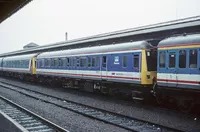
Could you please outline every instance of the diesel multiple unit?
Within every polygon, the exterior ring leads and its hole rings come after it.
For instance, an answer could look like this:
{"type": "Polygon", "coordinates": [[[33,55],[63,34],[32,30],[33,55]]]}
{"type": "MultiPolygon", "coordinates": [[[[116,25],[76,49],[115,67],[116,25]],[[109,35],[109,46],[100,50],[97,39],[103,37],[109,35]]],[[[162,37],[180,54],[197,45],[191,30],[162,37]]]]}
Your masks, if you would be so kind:
{"type": "Polygon", "coordinates": [[[200,99],[199,93],[200,89],[200,34],[185,35],[170,37],[163,40],[158,43],[157,47],[153,47],[150,42],[144,41],[131,42],[123,43],[81,48],[58,51],[46,52],[38,54],[33,54],[5,57],[0,59],[0,74],[2,75],[20,77],[21,79],[26,78],[30,78],[36,81],[48,82],[59,81],[66,87],[73,88],[79,88],[90,92],[99,91],[103,93],[114,94],[121,93],[132,96],[135,101],[140,101],[144,100],[153,94],[159,103],[168,101],[177,103],[180,108],[184,110],[191,108],[194,104],[198,104],[200,99]]]}

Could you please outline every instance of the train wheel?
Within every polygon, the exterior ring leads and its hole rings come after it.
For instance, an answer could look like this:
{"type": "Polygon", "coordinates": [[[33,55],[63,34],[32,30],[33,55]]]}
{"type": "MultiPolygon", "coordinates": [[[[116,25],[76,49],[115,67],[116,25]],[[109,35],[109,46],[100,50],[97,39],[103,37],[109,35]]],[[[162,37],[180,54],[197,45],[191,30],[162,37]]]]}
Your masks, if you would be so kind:
{"type": "Polygon", "coordinates": [[[185,113],[187,113],[191,111],[193,109],[194,105],[193,101],[191,100],[178,100],[178,106],[179,110],[185,113]]]}

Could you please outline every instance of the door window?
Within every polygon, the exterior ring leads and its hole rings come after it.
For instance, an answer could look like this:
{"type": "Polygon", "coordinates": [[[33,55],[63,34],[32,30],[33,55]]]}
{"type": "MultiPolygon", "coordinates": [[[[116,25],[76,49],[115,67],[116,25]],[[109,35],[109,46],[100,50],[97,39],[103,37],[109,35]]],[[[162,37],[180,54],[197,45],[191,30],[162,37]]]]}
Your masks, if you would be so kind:
{"type": "Polygon", "coordinates": [[[169,68],[175,68],[176,64],[176,56],[175,52],[171,52],[170,54],[169,52],[169,68]]]}
{"type": "Polygon", "coordinates": [[[189,67],[192,68],[197,68],[197,57],[198,51],[195,49],[191,50],[190,49],[189,60],[189,67]]]}
{"type": "Polygon", "coordinates": [[[159,57],[159,67],[161,68],[165,68],[166,64],[166,53],[164,52],[160,52],[159,57]]]}
{"type": "Polygon", "coordinates": [[[179,53],[179,68],[186,68],[186,51],[184,50],[180,50],[179,53]]]}
{"type": "Polygon", "coordinates": [[[134,55],[134,68],[139,68],[139,55],[134,55]]]}
{"type": "Polygon", "coordinates": [[[106,65],[106,56],[103,56],[102,63],[102,67],[104,67],[105,69],[106,65]]]}

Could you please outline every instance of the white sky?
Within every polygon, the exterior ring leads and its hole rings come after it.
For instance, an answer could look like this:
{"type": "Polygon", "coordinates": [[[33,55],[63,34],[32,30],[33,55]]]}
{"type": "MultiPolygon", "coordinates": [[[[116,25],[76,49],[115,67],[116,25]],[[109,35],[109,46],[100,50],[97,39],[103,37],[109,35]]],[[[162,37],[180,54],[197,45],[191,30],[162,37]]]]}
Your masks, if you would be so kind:
{"type": "Polygon", "coordinates": [[[0,24],[0,53],[4,53],[22,49],[24,45],[33,42],[42,45],[58,42],[65,40],[65,32],[68,32],[68,39],[72,39],[94,35],[114,31],[146,25],[182,18],[200,15],[200,10],[198,6],[200,5],[200,0],[33,0],[33,1],[9,18],[0,24]]]}

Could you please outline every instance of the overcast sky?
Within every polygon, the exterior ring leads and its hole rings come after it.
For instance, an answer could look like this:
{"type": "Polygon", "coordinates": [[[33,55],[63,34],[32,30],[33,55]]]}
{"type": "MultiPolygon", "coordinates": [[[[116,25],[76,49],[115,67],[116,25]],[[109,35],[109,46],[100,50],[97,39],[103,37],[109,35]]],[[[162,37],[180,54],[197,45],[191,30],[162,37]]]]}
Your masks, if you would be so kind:
{"type": "Polygon", "coordinates": [[[34,0],[9,18],[0,24],[0,53],[4,53],[22,49],[24,45],[33,42],[42,45],[58,42],[65,40],[65,32],[68,32],[68,39],[72,39],[94,35],[114,31],[146,25],[193,16],[200,15],[200,11],[199,7],[200,3],[200,0],[34,0]]]}

